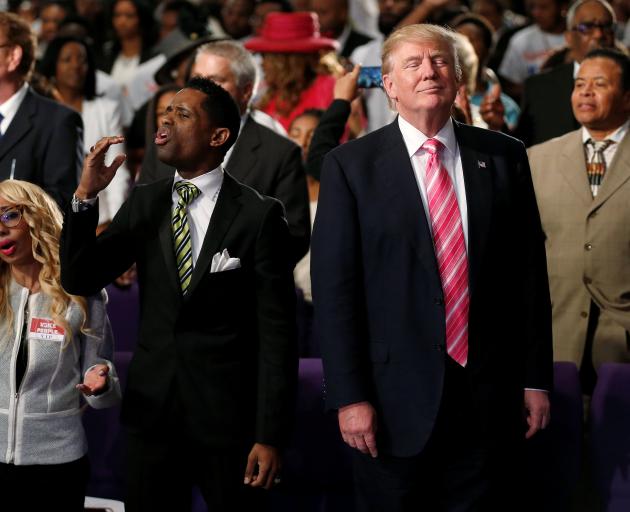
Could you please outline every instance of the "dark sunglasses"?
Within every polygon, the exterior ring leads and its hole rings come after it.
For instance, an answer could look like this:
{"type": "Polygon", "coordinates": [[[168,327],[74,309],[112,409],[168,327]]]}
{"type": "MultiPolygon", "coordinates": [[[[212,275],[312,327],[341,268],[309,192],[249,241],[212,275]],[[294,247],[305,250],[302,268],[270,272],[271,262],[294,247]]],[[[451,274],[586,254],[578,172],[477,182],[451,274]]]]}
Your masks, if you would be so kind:
{"type": "Polygon", "coordinates": [[[612,22],[604,23],[588,22],[580,23],[573,27],[572,30],[584,35],[589,35],[593,33],[596,29],[600,29],[604,33],[609,33],[613,32],[614,28],[614,24],[612,22]]]}
{"type": "Polygon", "coordinates": [[[8,207],[0,212],[0,223],[8,228],[13,228],[19,225],[22,218],[22,212],[20,207],[8,207]]]}

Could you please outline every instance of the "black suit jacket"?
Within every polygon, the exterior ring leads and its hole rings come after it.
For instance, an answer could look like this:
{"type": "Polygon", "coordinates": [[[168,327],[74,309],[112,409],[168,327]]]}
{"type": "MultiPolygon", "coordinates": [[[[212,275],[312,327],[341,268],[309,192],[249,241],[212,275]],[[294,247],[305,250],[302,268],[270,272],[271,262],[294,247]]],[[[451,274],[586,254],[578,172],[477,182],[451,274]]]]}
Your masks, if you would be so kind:
{"type": "MultiPolygon", "coordinates": [[[[379,451],[399,456],[419,454],[431,434],[440,405],[445,367],[445,319],[444,299],[431,234],[414,174],[397,121],[390,125],[333,150],[325,159],[311,251],[314,310],[314,328],[322,348],[328,407],[333,408],[368,400],[377,410],[379,451]]],[[[473,382],[474,407],[481,431],[492,437],[521,434],[523,388],[550,389],[552,377],[550,306],[543,237],[525,150],[520,142],[503,134],[454,123],[462,160],[468,208],[470,316],[468,369],[473,382]]]]}
{"type": "Polygon", "coordinates": [[[574,82],[573,73],[575,65],[571,62],[559,66],[548,71],[528,78],[525,82],[522,103],[522,110],[517,129],[515,135],[522,140],[529,147],[578,129],[580,126],[573,114],[571,103],[571,98],[574,82]]]}
{"type": "MultiPolygon", "coordinates": [[[[260,193],[280,200],[284,206],[292,240],[292,250],[295,263],[307,253],[310,241],[310,216],[308,194],[300,148],[290,140],[257,123],[249,115],[236,142],[225,170],[243,183],[253,188],[260,193]]],[[[158,179],[174,176],[175,169],[160,162],[157,158],[155,145],[151,144],[147,146],[147,152],[140,176],[140,183],[150,183],[158,179]]]]}
{"type": "Polygon", "coordinates": [[[83,160],[83,144],[82,133],[83,127],[80,115],[68,108],[38,95],[29,89],[13,120],[0,140],[0,180],[10,179],[13,167],[13,178],[34,183],[40,186],[55,199],[62,208],[68,204],[77,186],[77,181],[80,174],[83,160]]]}
{"type": "Polygon", "coordinates": [[[341,48],[340,54],[342,57],[349,58],[353,51],[358,47],[368,43],[373,39],[367,35],[357,31],[351,29],[342,49],[341,48]]]}
{"type": "Polygon", "coordinates": [[[278,446],[285,442],[292,413],[297,367],[293,277],[288,247],[289,235],[280,203],[241,184],[226,174],[193,275],[189,292],[183,298],[177,277],[171,230],[171,208],[172,178],[135,188],[106,231],[96,239],[97,209],[67,214],[61,241],[61,273],[63,286],[69,293],[86,295],[105,286],[136,261],[139,279],[141,316],[138,344],[130,366],[122,411],[123,424],[140,431],[152,428],[172,416],[172,401],[177,399],[183,424],[189,435],[204,447],[215,449],[257,442],[278,446]],[[231,256],[240,258],[242,268],[210,274],[212,256],[226,248],[231,256]]]}

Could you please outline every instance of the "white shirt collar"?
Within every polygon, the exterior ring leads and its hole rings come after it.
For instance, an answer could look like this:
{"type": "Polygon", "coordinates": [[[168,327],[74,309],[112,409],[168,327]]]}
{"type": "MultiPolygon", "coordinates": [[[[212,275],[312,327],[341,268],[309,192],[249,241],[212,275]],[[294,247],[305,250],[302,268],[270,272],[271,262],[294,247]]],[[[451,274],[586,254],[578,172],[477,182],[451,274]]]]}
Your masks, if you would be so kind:
{"type": "MultiPolygon", "coordinates": [[[[408,154],[410,158],[417,152],[429,137],[427,136],[411,124],[400,115],[398,115],[398,122],[408,154]]],[[[439,140],[445,147],[451,156],[456,154],[457,144],[452,120],[450,117],[445,124],[433,138],[439,140]]]]}
{"type": "MultiPolygon", "coordinates": [[[[605,138],[611,140],[616,143],[620,143],[625,136],[628,131],[630,127],[630,120],[628,120],[616,130],[605,138]]],[[[592,138],[586,127],[582,127],[582,142],[585,143],[592,138]]]]}
{"type": "MultiPolygon", "coordinates": [[[[180,181],[187,181],[198,187],[201,192],[200,197],[205,195],[215,202],[223,179],[223,167],[220,165],[214,169],[194,178],[190,180],[185,179],[176,171],[174,179],[173,186],[180,181]]],[[[174,194],[177,193],[173,187],[174,194]]]]}
{"type": "Polygon", "coordinates": [[[8,127],[15,116],[28,91],[29,87],[28,83],[25,82],[13,95],[0,106],[0,113],[3,117],[2,125],[3,129],[0,131],[4,133],[8,127]]]}

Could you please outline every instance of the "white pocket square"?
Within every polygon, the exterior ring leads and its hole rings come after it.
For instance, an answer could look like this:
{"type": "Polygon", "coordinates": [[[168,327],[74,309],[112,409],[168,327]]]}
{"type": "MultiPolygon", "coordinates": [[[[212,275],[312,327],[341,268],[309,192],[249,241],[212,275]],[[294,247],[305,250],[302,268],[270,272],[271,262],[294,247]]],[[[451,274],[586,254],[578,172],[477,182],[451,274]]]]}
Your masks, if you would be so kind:
{"type": "Polygon", "coordinates": [[[226,248],[222,252],[218,252],[213,256],[211,266],[210,273],[214,273],[219,272],[230,270],[237,269],[241,267],[239,258],[231,258],[226,248]]]}

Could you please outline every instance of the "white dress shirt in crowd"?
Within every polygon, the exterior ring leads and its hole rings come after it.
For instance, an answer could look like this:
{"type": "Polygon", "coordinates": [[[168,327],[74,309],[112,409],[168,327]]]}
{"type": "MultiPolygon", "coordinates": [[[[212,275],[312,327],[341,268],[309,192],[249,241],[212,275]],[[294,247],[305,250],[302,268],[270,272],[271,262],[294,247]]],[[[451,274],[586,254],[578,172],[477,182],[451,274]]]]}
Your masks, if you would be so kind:
{"type": "MultiPolygon", "coordinates": [[[[91,147],[97,143],[103,137],[123,134],[120,103],[105,97],[95,97],[94,99],[83,101],[81,115],[84,127],[84,149],[86,156],[89,152],[91,147]]],[[[111,221],[127,197],[131,182],[131,173],[124,162],[117,171],[112,181],[104,190],[99,193],[99,225],[111,221]]],[[[116,144],[109,149],[106,156],[106,163],[109,165],[117,155],[125,153],[125,144],[116,144]]]]}
{"type": "MultiPolygon", "coordinates": [[[[180,181],[187,181],[197,186],[202,193],[187,207],[187,217],[191,238],[193,267],[195,266],[208,228],[224,178],[224,169],[220,166],[212,170],[191,180],[186,180],[180,176],[178,172],[175,173],[174,184],[180,181]]],[[[173,185],[172,200],[172,209],[176,207],[180,197],[173,185]]]]}
{"type": "MultiPolygon", "coordinates": [[[[376,130],[392,122],[396,116],[396,112],[389,108],[387,96],[383,89],[379,88],[364,89],[363,94],[367,108],[368,124],[366,131],[368,133],[376,130]]],[[[383,40],[381,36],[376,39],[356,48],[350,57],[350,61],[361,66],[381,66],[381,60],[383,40]]]]}
{"type": "MultiPolygon", "coordinates": [[[[630,120],[628,120],[615,131],[605,138],[605,140],[611,140],[615,143],[609,145],[604,151],[603,155],[608,169],[612,162],[620,143],[626,135],[630,127],[630,120]]],[[[592,156],[594,149],[591,145],[585,145],[586,155],[586,161],[589,162],[592,156]]],[[[582,126],[582,140],[584,144],[591,138],[591,136],[586,128],[582,126]]]]}
{"type": "MultiPolygon", "coordinates": [[[[467,204],[462,162],[459,147],[456,139],[452,121],[450,118],[433,138],[438,140],[446,147],[440,153],[440,159],[442,164],[446,169],[452,181],[459,208],[466,245],[468,248],[468,237],[467,204]]],[[[398,116],[398,123],[412,165],[430,230],[431,226],[428,204],[425,177],[425,172],[429,154],[426,150],[420,149],[428,137],[412,125],[401,116],[398,116]]]]}
{"type": "Polygon", "coordinates": [[[0,114],[2,114],[3,118],[0,124],[0,135],[4,135],[9,127],[28,91],[28,83],[25,82],[10,98],[0,105],[0,114]]]}

